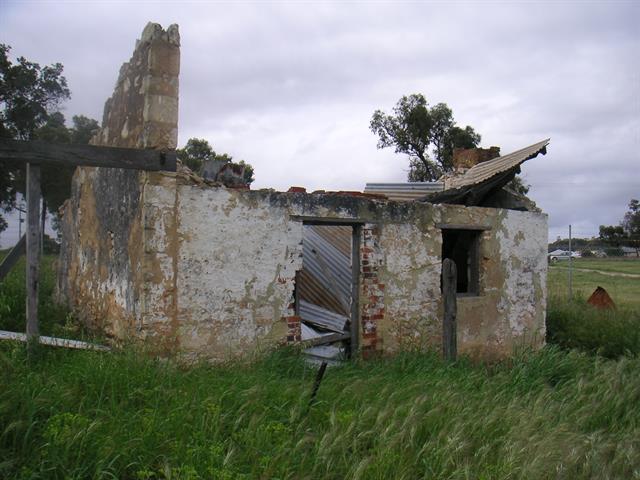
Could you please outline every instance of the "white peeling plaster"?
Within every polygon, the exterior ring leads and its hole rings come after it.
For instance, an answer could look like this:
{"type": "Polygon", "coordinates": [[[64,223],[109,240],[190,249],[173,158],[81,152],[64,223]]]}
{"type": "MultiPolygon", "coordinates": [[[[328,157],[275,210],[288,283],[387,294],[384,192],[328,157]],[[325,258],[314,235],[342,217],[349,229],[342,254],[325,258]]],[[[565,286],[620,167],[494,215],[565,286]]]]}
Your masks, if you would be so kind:
{"type": "Polygon", "coordinates": [[[386,315],[388,319],[401,318],[411,318],[426,321],[428,316],[433,318],[437,316],[438,303],[440,299],[440,278],[441,262],[439,250],[441,243],[433,238],[428,239],[427,235],[435,233],[422,231],[412,224],[387,224],[382,229],[380,240],[380,250],[384,252],[385,268],[381,279],[385,285],[386,315]]]}
{"type": "MultiPolygon", "coordinates": [[[[174,291],[175,281],[174,252],[169,251],[169,241],[178,241],[170,230],[175,226],[176,220],[175,216],[176,208],[176,178],[163,178],[163,183],[159,185],[145,183],[143,189],[143,251],[144,285],[142,295],[142,326],[147,328],[156,325],[166,325],[170,323],[175,309],[173,303],[175,299],[174,291]]],[[[146,334],[153,334],[153,330],[148,330],[146,334]]]]}
{"type": "Polygon", "coordinates": [[[528,335],[538,335],[544,337],[545,327],[547,257],[547,216],[533,212],[506,211],[501,227],[496,233],[505,274],[505,282],[501,299],[498,304],[498,309],[506,315],[512,338],[528,335]]]}
{"type": "Polygon", "coordinates": [[[267,204],[246,205],[239,198],[240,194],[221,188],[200,188],[196,186],[179,186],[181,240],[178,267],[178,303],[180,307],[182,346],[190,350],[196,350],[207,344],[213,351],[228,350],[237,352],[240,347],[252,345],[266,337],[280,318],[294,313],[288,308],[292,298],[296,270],[301,268],[302,223],[289,221],[287,211],[267,204]]]}

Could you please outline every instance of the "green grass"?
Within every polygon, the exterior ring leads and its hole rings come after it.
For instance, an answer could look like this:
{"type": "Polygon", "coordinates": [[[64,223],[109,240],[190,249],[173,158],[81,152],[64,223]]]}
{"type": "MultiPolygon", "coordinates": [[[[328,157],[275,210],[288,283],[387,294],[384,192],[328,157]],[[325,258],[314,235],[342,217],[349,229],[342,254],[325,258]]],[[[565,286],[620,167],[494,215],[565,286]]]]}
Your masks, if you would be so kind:
{"type": "MultiPolygon", "coordinates": [[[[573,271],[572,280],[574,296],[586,300],[599,285],[605,288],[618,307],[640,311],[640,278],[630,278],[618,276],[604,275],[594,272],[581,271],[577,269],[573,271]]],[[[548,291],[550,297],[556,297],[566,299],[568,298],[568,269],[556,266],[550,266],[548,277],[548,291]]]]}
{"type": "Polygon", "coordinates": [[[573,303],[553,296],[548,303],[546,324],[547,328],[547,341],[568,349],[574,348],[611,358],[617,358],[623,355],[640,355],[640,311],[628,309],[605,310],[597,309],[587,305],[584,298],[576,298],[573,303]]]}
{"type": "Polygon", "coordinates": [[[459,478],[463,479],[640,478],[640,359],[631,357],[612,362],[599,357],[547,348],[536,354],[522,354],[508,364],[490,367],[474,366],[464,361],[449,366],[433,355],[409,353],[390,359],[362,362],[329,369],[312,408],[306,411],[314,372],[292,351],[281,351],[247,364],[180,366],[128,352],[110,354],[48,350],[29,362],[22,347],[4,345],[0,351],[0,474],[0,478],[245,479],[264,478],[355,479],[459,478]]]}
{"type": "MultiPolygon", "coordinates": [[[[527,479],[640,478],[640,320],[636,304],[639,282],[577,271],[573,283],[583,295],[570,304],[553,290],[562,291],[564,270],[551,268],[548,319],[549,346],[537,353],[523,352],[510,361],[488,367],[463,360],[447,365],[434,354],[407,353],[390,358],[348,364],[328,370],[315,402],[309,409],[309,396],[315,373],[294,350],[281,350],[250,362],[221,365],[181,365],[129,350],[106,354],[41,347],[27,354],[24,345],[0,341],[0,479],[300,479],[527,479]],[[600,280],[621,307],[616,312],[600,312],[584,305],[585,298],[600,280]]],[[[71,315],[51,302],[54,282],[51,257],[45,257],[40,301],[42,332],[68,337],[79,332],[71,315]]],[[[24,267],[19,264],[0,288],[0,329],[24,331],[24,267]]]]}
{"type": "MultiPolygon", "coordinates": [[[[55,270],[55,264],[57,257],[53,255],[46,255],[42,257],[38,305],[40,334],[45,335],[57,335],[69,338],[79,338],[81,330],[66,308],[54,303],[54,295],[56,279],[55,270]]],[[[0,330],[19,332],[25,332],[26,317],[25,294],[26,290],[25,269],[25,260],[24,255],[16,264],[4,280],[0,284],[0,330]]],[[[6,251],[0,253],[0,257],[4,258],[6,251]]]]}
{"type": "MultiPolygon", "coordinates": [[[[597,258],[580,258],[572,260],[573,268],[581,269],[590,269],[608,272],[633,274],[640,275],[640,259],[628,258],[618,258],[612,257],[603,259],[597,258]]],[[[568,261],[562,260],[555,265],[560,268],[568,268],[568,261]]]]}

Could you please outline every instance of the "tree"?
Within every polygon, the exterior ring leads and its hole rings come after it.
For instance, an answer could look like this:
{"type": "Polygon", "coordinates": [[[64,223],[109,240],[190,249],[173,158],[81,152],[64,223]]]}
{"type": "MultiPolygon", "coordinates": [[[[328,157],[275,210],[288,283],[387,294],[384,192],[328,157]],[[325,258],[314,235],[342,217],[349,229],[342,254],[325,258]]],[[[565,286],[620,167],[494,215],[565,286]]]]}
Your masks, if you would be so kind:
{"type": "Polygon", "coordinates": [[[205,161],[215,159],[216,154],[207,140],[195,138],[190,138],[184,148],[177,150],[177,157],[185,165],[195,172],[200,172],[202,166],[205,161]]]}
{"type": "Polygon", "coordinates": [[[72,117],[73,126],[70,132],[71,136],[70,143],[75,144],[80,144],[84,145],[88,144],[99,128],[99,124],[97,120],[89,118],[83,115],[76,115],[72,117]]]}
{"type": "MultiPolygon", "coordinates": [[[[82,115],[73,117],[73,128],[67,128],[64,115],[60,112],[53,112],[47,119],[45,124],[33,132],[32,138],[43,142],[67,144],[71,143],[78,144],[88,144],[98,127],[98,122],[82,115]]],[[[41,186],[42,194],[45,206],[51,214],[56,215],[59,208],[70,195],[71,180],[76,167],[70,166],[45,164],[41,166],[42,171],[41,186]]],[[[16,190],[24,195],[25,178],[22,171],[20,175],[16,176],[16,190]]]]}
{"type": "Polygon", "coordinates": [[[618,226],[610,226],[600,225],[599,230],[600,238],[609,244],[617,247],[626,246],[635,248],[638,256],[640,256],[640,202],[636,199],[631,199],[628,205],[629,211],[625,213],[622,220],[618,226]]]}
{"type": "Polygon", "coordinates": [[[599,225],[599,237],[601,240],[609,245],[612,245],[618,247],[624,241],[626,236],[622,226],[611,226],[599,225]]]}
{"type": "Polygon", "coordinates": [[[29,140],[35,130],[45,124],[49,115],[63,100],[70,98],[70,92],[65,78],[62,74],[63,66],[59,63],[49,66],[41,67],[37,63],[29,62],[23,57],[19,57],[15,66],[8,58],[10,47],[0,43],[0,105],[3,109],[0,113],[0,134],[5,137],[29,140]]]}
{"type": "Polygon", "coordinates": [[[506,186],[517,193],[521,194],[526,196],[530,189],[530,185],[525,183],[522,178],[516,175],[506,186]]]}
{"type": "MultiPolygon", "coordinates": [[[[67,144],[71,143],[80,144],[87,144],[99,126],[97,121],[81,115],[73,117],[73,128],[67,128],[64,115],[60,112],[53,112],[48,117],[44,125],[35,130],[32,135],[32,139],[50,143],[56,143],[67,144]]],[[[53,216],[53,228],[57,231],[58,219],[58,210],[70,195],[72,178],[76,167],[70,166],[42,164],[41,169],[41,189],[43,201],[42,220],[44,225],[47,212],[53,216]]],[[[24,169],[17,169],[14,173],[14,189],[24,197],[25,193],[26,178],[24,169]]]]}
{"type": "MultiPolygon", "coordinates": [[[[43,67],[35,63],[27,61],[24,57],[19,57],[14,65],[8,58],[10,47],[0,43],[0,137],[24,140],[30,140],[39,129],[44,128],[42,136],[53,136],[61,134],[62,130],[54,131],[60,128],[59,117],[52,119],[50,125],[45,128],[51,114],[61,102],[71,96],[65,78],[62,74],[63,66],[59,63],[43,67]]],[[[16,194],[24,189],[24,165],[4,162],[0,166],[0,208],[6,212],[15,206],[16,194]]],[[[0,232],[7,228],[6,222],[0,214],[0,232]]]]}
{"type": "Polygon", "coordinates": [[[221,161],[225,163],[236,163],[244,167],[244,180],[247,185],[251,184],[254,180],[254,170],[252,166],[244,161],[234,162],[232,157],[226,153],[220,154],[215,152],[207,140],[195,138],[190,138],[184,148],[177,150],[177,157],[185,165],[195,172],[201,174],[203,165],[205,161],[212,160],[221,161]]]}
{"type": "Polygon", "coordinates": [[[636,199],[632,199],[628,205],[629,210],[624,216],[622,223],[623,228],[626,233],[631,237],[635,236],[640,237],[640,202],[636,199]]]}
{"type": "Polygon", "coordinates": [[[474,148],[480,143],[481,137],[470,125],[463,128],[456,126],[451,109],[445,103],[440,103],[430,108],[423,94],[413,94],[400,98],[393,110],[393,114],[387,114],[379,110],[374,111],[370,124],[370,130],[379,137],[377,148],[394,147],[396,153],[408,154],[410,159],[409,181],[435,181],[444,173],[452,170],[453,148],[474,148]]]}

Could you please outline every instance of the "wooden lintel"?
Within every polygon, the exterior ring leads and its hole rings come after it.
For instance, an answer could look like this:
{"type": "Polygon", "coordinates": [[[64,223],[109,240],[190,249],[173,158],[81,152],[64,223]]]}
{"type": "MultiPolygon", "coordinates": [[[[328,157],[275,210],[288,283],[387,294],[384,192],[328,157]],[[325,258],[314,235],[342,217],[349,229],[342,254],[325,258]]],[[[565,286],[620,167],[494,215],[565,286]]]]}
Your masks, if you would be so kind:
{"type": "Polygon", "coordinates": [[[34,164],[54,164],[72,166],[87,166],[117,168],[153,171],[176,171],[176,151],[162,151],[147,149],[140,149],[109,147],[88,145],[75,145],[52,143],[36,141],[22,141],[6,139],[0,139],[0,160],[11,160],[34,164]]]}
{"type": "Polygon", "coordinates": [[[440,229],[451,230],[466,230],[483,231],[487,231],[492,229],[492,227],[487,225],[467,224],[436,224],[436,228],[440,229]]]}
{"type": "Polygon", "coordinates": [[[310,225],[361,225],[367,223],[379,223],[374,221],[373,221],[350,218],[328,217],[301,216],[299,215],[291,215],[290,219],[294,221],[300,221],[310,225]]]}

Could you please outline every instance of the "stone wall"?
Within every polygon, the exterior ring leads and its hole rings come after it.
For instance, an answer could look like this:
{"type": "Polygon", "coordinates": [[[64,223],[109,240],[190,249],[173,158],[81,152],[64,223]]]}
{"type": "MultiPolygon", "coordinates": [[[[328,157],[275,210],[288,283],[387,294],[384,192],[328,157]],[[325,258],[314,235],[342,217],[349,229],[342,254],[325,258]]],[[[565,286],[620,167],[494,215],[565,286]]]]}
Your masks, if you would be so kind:
{"type": "MultiPolygon", "coordinates": [[[[140,324],[142,292],[145,281],[144,271],[149,268],[142,248],[144,233],[141,204],[145,185],[153,175],[132,170],[83,167],[76,170],[72,185],[72,194],[64,209],[62,228],[61,265],[58,281],[59,296],[71,305],[90,326],[103,329],[109,334],[121,339],[129,337],[140,324]]],[[[177,25],[172,25],[165,32],[160,25],[149,23],[145,28],[130,60],[122,65],[113,95],[105,103],[102,126],[90,143],[97,145],[136,148],[175,149],[177,142],[179,51],[179,35],[177,25]]]]}
{"type": "Polygon", "coordinates": [[[440,346],[442,309],[440,286],[442,238],[439,223],[477,225],[485,228],[480,245],[480,295],[459,298],[459,352],[481,358],[501,358],[510,354],[517,345],[540,346],[544,340],[547,220],[544,214],[483,208],[380,201],[334,194],[281,193],[268,191],[245,191],[193,184],[177,176],[166,175],[156,184],[145,187],[145,252],[159,256],[153,274],[147,274],[146,292],[155,292],[153,307],[142,318],[146,338],[171,339],[172,346],[188,357],[204,356],[214,360],[224,360],[299,338],[299,320],[294,313],[295,272],[301,268],[302,218],[354,219],[362,223],[360,288],[360,345],[364,355],[440,346]],[[165,271],[175,274],[175,305],[164,293],[165,271]]]}

